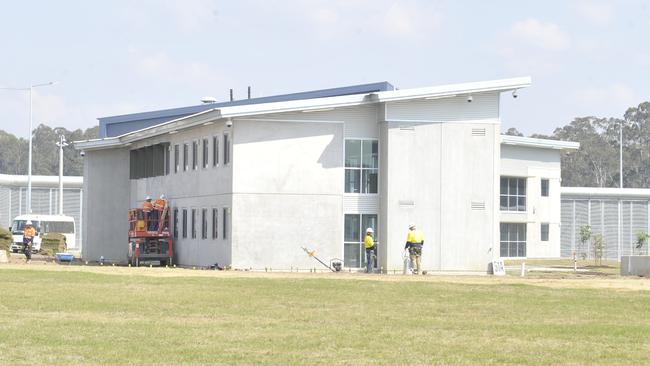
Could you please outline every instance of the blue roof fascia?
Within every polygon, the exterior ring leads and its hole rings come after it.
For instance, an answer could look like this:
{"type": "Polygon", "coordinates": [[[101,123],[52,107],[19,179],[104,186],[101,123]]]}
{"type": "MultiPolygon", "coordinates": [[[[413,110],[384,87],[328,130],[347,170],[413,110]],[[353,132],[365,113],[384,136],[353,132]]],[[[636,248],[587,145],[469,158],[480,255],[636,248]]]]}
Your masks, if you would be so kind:
{"type": "Polygon", "coordinates": [[[106,133],[106,125],[110,124],[143,120],[155,119],[176,118],[201,112],[210,109],[222,107],[246,105],[298,100],[339,96],[386,91],[394,90],[393,85],[387,82],[374,83],[334,88],[272,96],[230,101],[226,102],[210,103],[199,105],[169,109],[114,116],[110,116],[98,118],[101,132],[106,133]]]}

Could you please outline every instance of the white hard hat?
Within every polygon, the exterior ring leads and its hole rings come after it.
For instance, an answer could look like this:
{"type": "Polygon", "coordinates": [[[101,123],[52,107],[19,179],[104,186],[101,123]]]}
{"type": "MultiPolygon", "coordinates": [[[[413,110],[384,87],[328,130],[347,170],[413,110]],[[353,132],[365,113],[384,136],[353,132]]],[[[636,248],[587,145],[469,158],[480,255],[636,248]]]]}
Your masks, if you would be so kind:
{"type": "Polygon", "coordinates": [[[374,233],[374,230],[371,228],[367,228],[366,233],[374,233]]]}
{"type": "Polygon", "coordinates": [[[410,223],[412,224],[409,224],[409,229],[413,230],[416,229],[416,225],[414,223],[410,223]]]}
{"type": "Polygon", "coordinates": [[[148,194],[145,198],[145,200],[150,200],[151,198],[148,194]]]}
{"type": "Polygon", "coordinates": [[[160,199],[165,199],[165,195],[163,194],[161,194],[160,197],[160,199]]]}
{"type": "Polygon", "coordinates": [[[32,221],[30,220],[29,219],[26,223],[26,225],[33,225],[32,221]]]}

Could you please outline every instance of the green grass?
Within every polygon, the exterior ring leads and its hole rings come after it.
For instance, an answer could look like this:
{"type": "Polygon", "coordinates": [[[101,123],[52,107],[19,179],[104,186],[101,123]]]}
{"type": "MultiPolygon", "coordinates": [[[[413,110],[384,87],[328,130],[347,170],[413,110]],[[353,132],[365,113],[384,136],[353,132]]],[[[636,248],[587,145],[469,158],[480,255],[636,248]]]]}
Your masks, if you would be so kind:
{"type": "Polygon", "coordinates": [[[386,365],[416,364],[429,365],[571,365],[600,364],[641,365],[650,363],[650,291],[603,289],[563,289],[522,284],[521,280],[484,278],[474,283],[459,283],[451,279],[431,277],[425,280],[392,276],[385,280],[345,274],[339,276],[218,274],[176,277],[165,278],[149,274],[162,273],[166,269],[123,269],[117,274],[108,274],[114,269],[106,268],[104,273],[7,266],[0,271],[0,365],[56,364],[67,365],[107,364],[305,364],[386,365]]]}

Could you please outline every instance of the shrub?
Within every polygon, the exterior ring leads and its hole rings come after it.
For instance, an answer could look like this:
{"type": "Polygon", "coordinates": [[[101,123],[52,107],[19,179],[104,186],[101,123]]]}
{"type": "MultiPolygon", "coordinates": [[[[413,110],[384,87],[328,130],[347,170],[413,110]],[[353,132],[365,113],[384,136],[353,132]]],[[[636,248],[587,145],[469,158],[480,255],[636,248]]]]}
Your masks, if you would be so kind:
{"type": "Polygon", "coordinates": [[[53,256],[57,253],[65,251],[65,237],[63,234],[53,233],[48,233],[43,235],[42,240],[40,254],[47,256],[53,256]]]}
{"type": "Polygon", "coordinates": [[[13,239],[12,234],[8,231],[6,229],[0,228],[0,250],[4,250],[9,251],[10,249],[11,243],[13,239]]]}

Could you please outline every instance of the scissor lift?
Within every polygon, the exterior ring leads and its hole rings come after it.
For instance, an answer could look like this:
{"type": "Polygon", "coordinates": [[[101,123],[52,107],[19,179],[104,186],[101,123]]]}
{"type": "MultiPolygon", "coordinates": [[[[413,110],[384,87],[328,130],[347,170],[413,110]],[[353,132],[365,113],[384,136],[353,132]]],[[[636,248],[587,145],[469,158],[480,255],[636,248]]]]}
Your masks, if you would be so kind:
{"type": "Polygon", "coordinates": [[[173,265],[173,244],[169,229],[170,225],[169,222],[168,209],[166,206],[160,213],[160,217],[156,218],[151,212],[146,212],[141,208],[130,209],[128,213],[129,226],[128,263],[133,266],[138,266],[143,262],[159,261],[161,266],[169,265],[173,265]]]}

